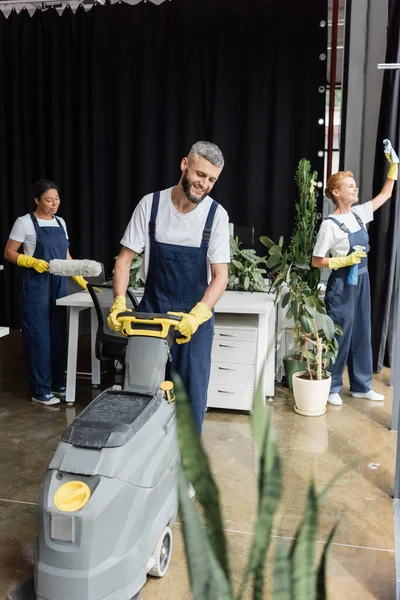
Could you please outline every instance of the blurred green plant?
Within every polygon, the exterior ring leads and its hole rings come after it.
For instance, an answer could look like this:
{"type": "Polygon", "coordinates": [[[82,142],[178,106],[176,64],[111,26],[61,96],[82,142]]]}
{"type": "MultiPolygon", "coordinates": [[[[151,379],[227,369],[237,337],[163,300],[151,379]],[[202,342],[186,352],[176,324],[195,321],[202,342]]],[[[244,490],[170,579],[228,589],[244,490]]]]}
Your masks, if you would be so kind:
{"type": "MultiPolygon", "coordinates": [[[[259,385],[254,398],[252,418],[252,432],[258,458],[258,510],[254,528],[254,535],[248,563],[240,588],[236,593],[233,589],[229,560],[219,500],[219,493],[211,472],[208,458],[195,427],[184,387],[179,377],[174,377],[176,400],[177,432],[182,458],[182,467],[178,479],[178,486],[182,527],[192,595],[193,600],[243,600],[251,586],[252,600],[264,600],[266,593],[266,565],[269,555],[274,516],[278,508],[282,492],[282,473],[271,409],[265,405],[259,385]],[[188,481],[195,487],[196,498],[202,509],[203,524],[195,505],[188,495],[188,481]]],[[[273,600],[324,600],[327,596],[325,583],[328,557],[336,526],[331,530],[321,560],[317,566],[316,551],[319,507],[333,481],[318,495],[312,481],[309,486],[302,520],[289,550],[281,541],[277,543],[273,564],[273,600]]]]}
{"type": "MultiPolygon", "coordinates": [[[[137,289],[144,286],[144,283],[141,277],[141,270],[143,262],[144,253],[139,253],[135,255],[130,267],[129,280],[129,286],[133,289],[137,289]]],[[[114,257],[115,261],[118,257],[114,257]]]]}
{"type": "Polygon", "coordinates": [[[265,257],[259,257],[254,249],[240,249],[241,243],[237,237],[230,237],[231,259],[229,270],[229,275],[228,290],[243,290],[253,292],[260,291],[264,292],[266,288],[265,280],[263,275],[267,270],[259,265],[266,265],[265,257]]]}

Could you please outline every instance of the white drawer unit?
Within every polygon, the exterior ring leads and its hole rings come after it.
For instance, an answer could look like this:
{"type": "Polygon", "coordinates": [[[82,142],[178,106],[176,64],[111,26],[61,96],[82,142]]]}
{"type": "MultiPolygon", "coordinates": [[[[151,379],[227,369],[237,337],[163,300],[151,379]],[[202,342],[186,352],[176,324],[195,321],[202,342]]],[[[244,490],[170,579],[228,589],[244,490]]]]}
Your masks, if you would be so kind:
{"type": "Polygon", "coordinates": [[[251,411],[252,407],[254,388],[227,386],[221,386],[213,384],[210,384],[208,390],[208,399],[207,406],[211,408],[218,408],[231,409],[246,411],[251,411]]]}
{"type": "Polygon", "coordinates": [[[228,314],[215,314],[215,330],[212,353],[211,371],[207,406],[211,408],[221,408],[233,410],[251,411],[254,391],[256,386],[257,345],[258,335],[258,320],[256,315],[228,314]]]}

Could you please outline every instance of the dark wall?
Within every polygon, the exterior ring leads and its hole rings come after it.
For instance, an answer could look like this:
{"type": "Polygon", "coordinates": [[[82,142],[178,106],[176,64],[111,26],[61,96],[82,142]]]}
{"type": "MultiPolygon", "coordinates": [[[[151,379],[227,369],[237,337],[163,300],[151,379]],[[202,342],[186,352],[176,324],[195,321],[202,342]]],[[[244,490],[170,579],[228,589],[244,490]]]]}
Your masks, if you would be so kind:
{"type": "MultiPolygon", "coordinates": [[[[323,161],[316,152],[324,148],[324,128],[316,122],[324,116],[325,95],[317,90],[326,80],[326,63],[318,58],[326,49],[326,28],[319,27],[320,20],[327,20],[326,2],[319,0],[298,1],[266,0],[172,0],[157,6],[149,2],[133,6],[120,4],[74,13],[66,9],[61,17],[52,9],[29,16],[26,10],[6,18],[0,13],[0,243],[4,246],[14,220],[33,206],[30,190],[31,182],[42,176],[55,180],[62,188],[60,214],[66,219],[70,235],[72,256],[101,260],[110,275],[120,238],[136,204],[145,193],[174,185],[180,176],[179,163],[194,141],[202,138],[216,142],[224,152],[227,164],[213,195],[229,212],[231,221],[242,226],[255,226],[256,239],[262,234],[288,237],[292,226],[296,189],[293,178],[298,160],[305,156],[322,175],[323,161]]],[[[6,289],[2,323],[17,326],[18,269],[8,265],[4,275],[6,289]]]]}

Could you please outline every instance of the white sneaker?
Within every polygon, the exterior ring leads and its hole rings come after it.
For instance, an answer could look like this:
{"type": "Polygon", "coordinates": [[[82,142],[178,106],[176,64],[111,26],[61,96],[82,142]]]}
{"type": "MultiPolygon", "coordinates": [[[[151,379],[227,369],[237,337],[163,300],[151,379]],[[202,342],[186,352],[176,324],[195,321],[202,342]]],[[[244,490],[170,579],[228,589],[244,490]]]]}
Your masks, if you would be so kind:
{"type": "Polygon", "coordinates": [[[360,398],[364,398],[373,401],[383,401],[385,398],[385,396],[374,391],[374,390],[371,389],[367,392],[362,393],[350,392],[353,397],[360,398]]]}
{"type": "Polygon", "coordinates": [[[189,483],[188,492],[189,498],[192,499],[194,498],[196,494],[195,490],[192,485],[192,484],[189,483]]]}
{"type": "Polygon", "coordinates": [[[339,394],[340,393],[332,393],[329,395],[328,402],[330,404],[336,406],[341,406],[342,404],[342,400],[339,394]]]}

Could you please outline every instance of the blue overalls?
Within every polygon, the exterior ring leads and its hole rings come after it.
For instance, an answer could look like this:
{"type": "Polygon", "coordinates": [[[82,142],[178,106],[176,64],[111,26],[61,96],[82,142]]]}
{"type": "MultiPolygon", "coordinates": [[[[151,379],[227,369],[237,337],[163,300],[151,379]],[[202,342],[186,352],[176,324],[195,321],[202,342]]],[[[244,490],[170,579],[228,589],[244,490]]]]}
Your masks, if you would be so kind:
{"type": "MultiPolygon", "coordinates": [[[[214,216],[218,206],[217,202],[213,201],[206,220],[200,247],[183,246],[158,242],[156,238],[156,221],[159,204],[160,193],[156,191],[153,195],[151,215],[149,223],[150,251],[149,267],[145,287],[144,295],[137,310],[146,312],[163,313],[170,311],[188,313],[201,300],[208,285],[207,272],[207,252],[214,216]]],[[[188,343],[179,345],[175,343],[172,348],[172,368],[181,376],[187,392],[197,430],[201,433],[207,402],[207,393],[211,364],[211,353],[214,330],[214,316],[201,325],[188,343]]]]}
{"type": "MultiPolygon", "coordinates": [[[[331,272],[328,282],[325,298],[327,312],[334,322],[342,327],[344,336],[338,336],[339,351],[335,363],[330,366],[332,380],[330,393],[336,393],[341,390],[343,382],[343,373],[347,362],[350,382],[350,392],[365,393],[371,389],[372,373],[371,318],[370,284],[367,258],[363,258],[359,265],[357,285],[350,285],[346,283],[350,267],[343,267],[331,272]]],[[[361,229],[354,233],[350,232],[344,224],[332,217],[328,217],[348,234],[351,254],[355,245],[364,246],[369,251],[369,237],[364,225],[358,215],[354,214],[361,229]]]]}
{"type": "MultiPolygon", "coordinates": [[[[29,384],[33,395],[49,394],[53,390],[64,386],[65,374],[66,332],[66,314],[65,307],[56,306],[56,300],[66,295],[66,282],[64,277],[52,275],[48,272],[38,273],[32,268],[23,269],[21,296],[21,308],[22,330],[25,349],[28,359],[29,384]]],[[[69,244],[62,223],[55,217],[59,227],[40,227],[34,214],[30,213],[36,231],[36,245],[33,257],[47,261],[54,259],[66,259],[69,244]]]]}

